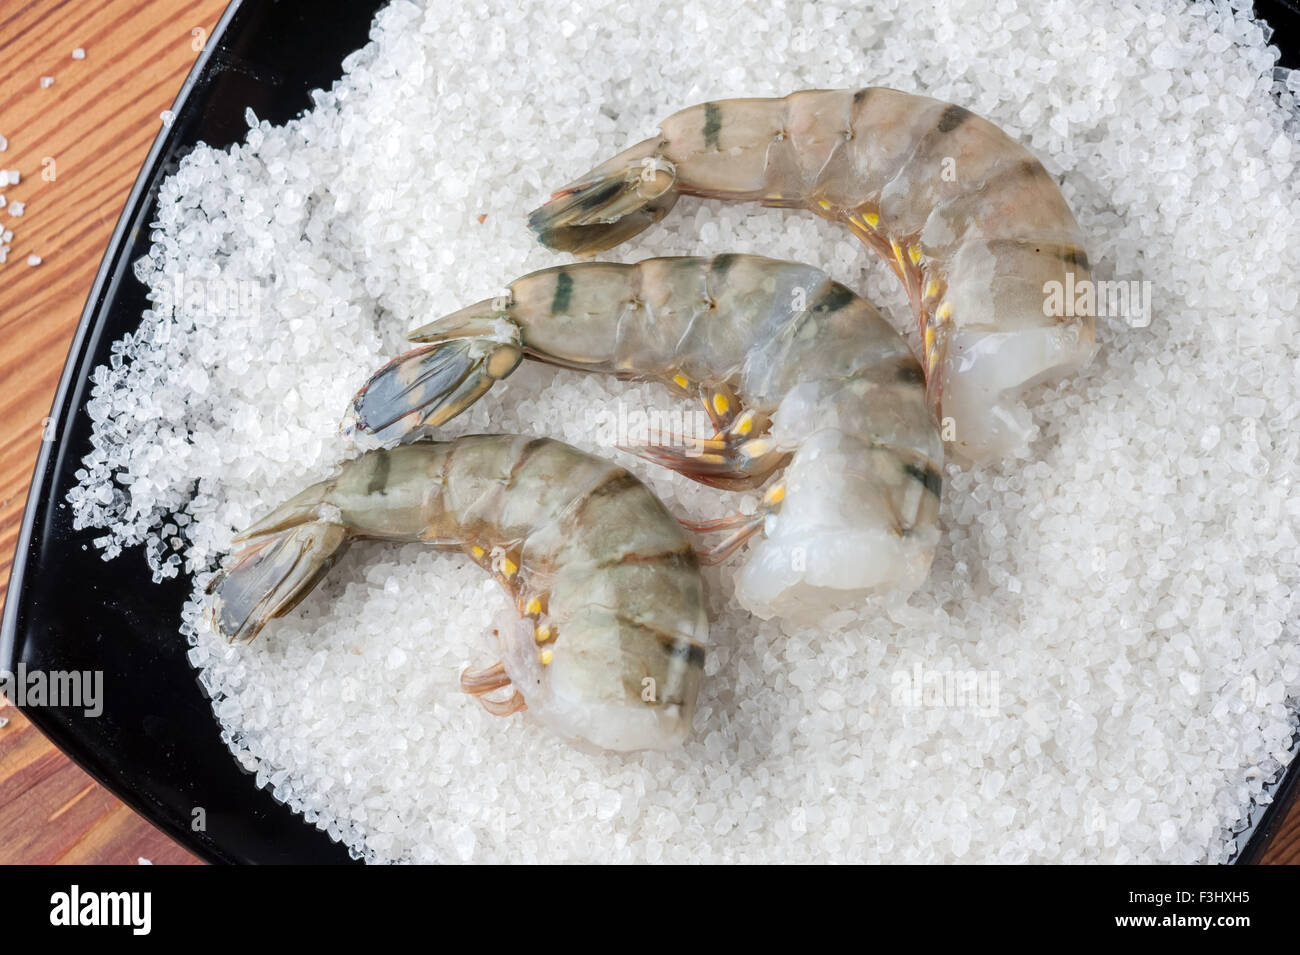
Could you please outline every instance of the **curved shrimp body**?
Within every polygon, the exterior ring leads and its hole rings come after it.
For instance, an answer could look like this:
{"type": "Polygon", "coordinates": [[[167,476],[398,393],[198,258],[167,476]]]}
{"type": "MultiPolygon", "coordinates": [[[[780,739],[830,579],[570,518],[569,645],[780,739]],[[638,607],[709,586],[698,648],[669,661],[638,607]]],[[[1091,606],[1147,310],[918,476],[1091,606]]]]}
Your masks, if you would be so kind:
{"type": "Polygon", "coordinates": [[[701,676],[708,627],[697,558],[679,524],[648,489],[624,469],[552,439],[483,435],[372,451],[344,464],[332,478],[307,488],[240,535],[237,550],[212,585],[212,625],[229,639],[251,640],[270,619],[286,614],[313,588],[353,540],[420,541],[439,548],[461,550],[494,575],[511,595],[519,615],[498,625],[501,663],[462,675],[462,686],[493,712],[506,716],[524,707],[562,736],[615,750],[668,749],[680,743],[689,730],[701,676]],[[504,701],[487,695],[513,685],[514,693],[504,701]]]}
{"type": "Polygon", "coordinates": [[[1081,233],[1055,181],[1032,154],[991,123],[956,105],[883,87],[858,90],[797,92],[783,98],[722,100],[685,109],[664,120],[660,134],[625,151],[558,192],[530,216],[530,224],[547,247],[586,255],[607,249],[662,218],[682,194],[802,208],[845,225],[893,268],[905,285],[918,322],[931,406],[953,420],[953,448],[969,462],[1025,453],[1033,419],[1017,395],[1026,388],[1088,362],[1095,348],[1092,317],[1054,306],[1091,278],[1081,233]]]}
{"type": "Polygon", "coordinates": [[[926,404],[922,371],[901,337],[865,300],[810,266],[746,255],[649,259],[638,264],[578,263],[538,271],[512,283],[509,297],[477,303],[414,332],[410,338],[427,344],[391,362],[374,375],[354,400],[350,421],[358,429],[391,441],[456,415],[526,357],[561,366],[661,382],[676,393],[700,397],[718,430],[712,439],[626,448],[707,484],[728,488],[757,487],[783,467],[783,479],[768,490],[758,513],[697,525],[696,529],[730,533],[708,557],[721,560],[761,530],[761,540],[737,581],[740,602],[760,616],[808,617],[855,602],[864,592],[913,589],[926,577],[938,536],[937,519],[943,446],[926,404]]]}

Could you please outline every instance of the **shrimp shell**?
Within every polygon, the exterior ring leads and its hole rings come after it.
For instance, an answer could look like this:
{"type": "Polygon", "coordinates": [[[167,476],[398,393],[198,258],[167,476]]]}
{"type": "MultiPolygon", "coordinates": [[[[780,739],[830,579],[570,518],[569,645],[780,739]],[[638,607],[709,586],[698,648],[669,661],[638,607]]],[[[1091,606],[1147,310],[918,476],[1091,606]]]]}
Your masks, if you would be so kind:
{"type": "Polygon", "coordinates": [[[959,457],[971,462],[1026,454],[1035,427],[1020,392],[1088,363],[1094,351],[1093,317],[1061,302],[1061,290],[1083,289],[1091,280],[1081,232],[1055,181],[1031,153],[993,124],[959,106],[886,88],[797,92],[782,98],[731,99],[701,104],[676,113],[662,123],[660,134],[626,150],[562,189],[529,218],[543,245],[585,256],[621,243],[663,217],[682,194],[805,209],[846,226],[887,262],[905,284],[918,327],[931,407],[946,420],[945,436],[959,457]]]}
{"type": "Polygon", "coordinates": [[[275,509],[236,538],[238,548],[211,585],[210,619],[215,630],[231,640],[252,640],[269,620],[290,612],[318,583],[354,540],[419,541],[441,549],[461,550],[496,577],[511,596],[518,612],[498,624],[501,663],[462,675],[462,686],[490,711],[504,716],[524,708],[561,736],[612,750],[667,749],[679,745],[689,731],[702,675],[708,628],[698,560],[682,528],[652,493],[628,471],[556,440],[505,435],[479,435],[367,452],[275,509]],[[514,687],[506,700],[488,696],[514,687]]]}
{"type": "Polygon", "coordinates": [[[425,345],[399,357],[376,372],[353,400],[349,426],[389,442],[451,419],[513,370],[524,356],[554,365],[659,382],[675,393],[700,398],[717,431],[713,438],[626,446],[628,450],[704,483],[725,488],[755,488],[781,471],[757,512],[693,526],[702,532],[723,531],[730,535],[705,555],[709,563],[724,559],[754,535],[760,539],[737,580],[740,603],[759,616],[811,621],[877,592],[908,593],[925,580],[936,544],[943,445],[926,403],[922,370],[900,335],[863,299],[811,266],[749,255],[650,259],[634,265],[594,262],[571,264],[535,272],[510,284],[510,296],[479,302],[415,331],[409,337],[425,345]]]}

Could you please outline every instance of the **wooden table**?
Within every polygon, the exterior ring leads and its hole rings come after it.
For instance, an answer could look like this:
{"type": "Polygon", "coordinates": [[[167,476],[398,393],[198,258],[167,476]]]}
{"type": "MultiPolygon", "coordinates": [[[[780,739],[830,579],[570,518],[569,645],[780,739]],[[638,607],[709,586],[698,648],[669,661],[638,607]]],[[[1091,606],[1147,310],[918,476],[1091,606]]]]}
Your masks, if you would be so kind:
{"type": "MultiPolygon", "coordinates": [[[[0,595],[8,579],[25,499],[42,433],[70,341],[101,258],[133,182],[159,126],[159,113],[170,106],[198,52],[202,36],[211,31],[225,6],[222,0],[36,0],[8,3],[0,13],[0,133],[10,142],[0,155],[0,168],[21,170],[21,184],[0,189],[9,201],[27,202],[26,215],[15,219],[0,209],[0,223],[14,231],[8,263],[0,265],[0,571],[0,595]],[[55,159],[55,181],[42,179],[46,156],[55,159]],[[39,267],[25,264],[30,253],[42,257],[39,267]],[[41,88],[42,76],[53,76],[53,86],[41,88]],[[75,48],[85,49],[85,59],[73,60],[75,48]]],[[[133,864],[142,857],[159,864],[198,861],[118,801],[60,753],[11,706],[0,713],[9,723],[0,730],[0,863],[92,862],[133,864]]],[[[1293,812],[1265,858],[1270,863],[1300,863],[1300,811],[1293,812]]]]}

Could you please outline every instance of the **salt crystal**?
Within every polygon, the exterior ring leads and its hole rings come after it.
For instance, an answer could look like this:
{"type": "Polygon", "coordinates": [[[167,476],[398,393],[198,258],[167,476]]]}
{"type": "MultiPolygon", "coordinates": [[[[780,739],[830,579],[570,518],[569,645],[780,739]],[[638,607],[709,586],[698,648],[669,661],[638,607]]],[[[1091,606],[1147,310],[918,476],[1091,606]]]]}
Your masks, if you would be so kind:
{"type": "Polygon", "coordinates": [[[1240,395],[1234,399],[1233,410],[1235,414],[1245,418],[1258,418],[1264,415],[1267,405],[1263,398],[1240,395]]]}
{"type": "Polygon", "coordinates": [[[1197,619],[1198,625],[1203,628],[1212,628],[1220,624],[1223,619],[1225,607],[1224,601],[1218,597],[1210,596],[1202,602],[1197,619]]]}
{"type": "Polygon", "coordinates": [[[453,843],[458,859],[463,862],[469,862],[473,857],[477,841],[472,830],[462,827],[456,831],[453,837],[453,843]]]}

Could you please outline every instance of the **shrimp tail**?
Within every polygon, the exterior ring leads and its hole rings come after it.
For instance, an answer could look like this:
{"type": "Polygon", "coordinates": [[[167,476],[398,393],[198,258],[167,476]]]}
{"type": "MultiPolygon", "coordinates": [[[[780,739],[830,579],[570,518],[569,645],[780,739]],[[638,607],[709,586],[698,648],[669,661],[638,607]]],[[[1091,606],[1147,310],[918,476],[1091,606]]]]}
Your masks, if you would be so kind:
{"type": "Polygon", "coordinates": [[[661,139],[650,139],[623,152],[552,195],[550,200],[529,215],[529,224],[541,243],[549,249],[580,255],[594,254],[619,244],[658,222],[673,208],[679,196],[675,166],[660,157],[661,139]]]}
{"type": "MultiPolygon", "coordinates": [[[[347,549],[352,537],[343,525],[322,520],[305,520],[249,539],[252,529],[244,535],[245,545],[233,555],[207,589],[215,595],[210,607],[210,620],[214,629],[229,641],[251,642],[271,619],[285,615],[307,596],[347,549]]],[[[273,514],[274,523],[287,524],[286,506],[273,514]]]]}
{"type": "Polygon", "coordinates": [[[346,434],[357,431],[369,434],[383,442],[397,441],[423,428],[440,426],[467,409],[495,384],[513,372],[523,357],[516,326],[505,317],[478,315],[465,318],[466,309],[416,330],[409,337],[414,341],[427,343],[396,358],[374,373],[352,400],[343,428],[346,434]]]}

